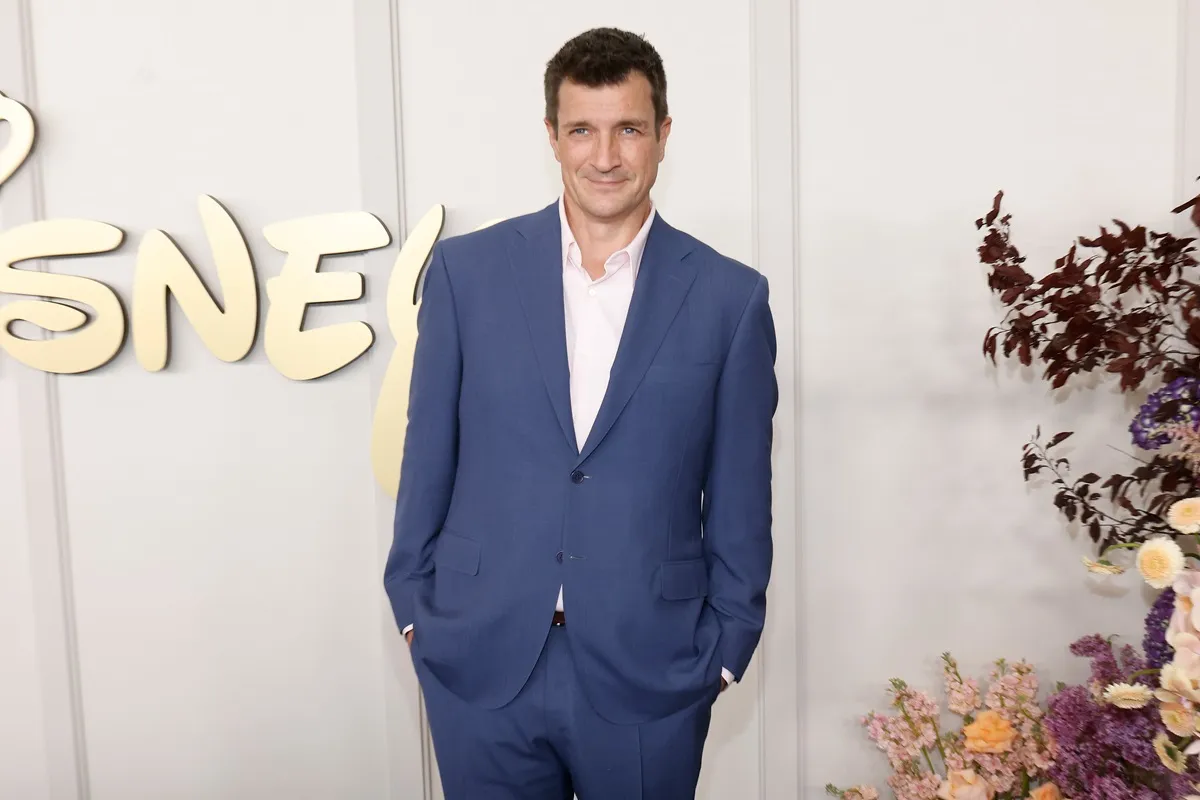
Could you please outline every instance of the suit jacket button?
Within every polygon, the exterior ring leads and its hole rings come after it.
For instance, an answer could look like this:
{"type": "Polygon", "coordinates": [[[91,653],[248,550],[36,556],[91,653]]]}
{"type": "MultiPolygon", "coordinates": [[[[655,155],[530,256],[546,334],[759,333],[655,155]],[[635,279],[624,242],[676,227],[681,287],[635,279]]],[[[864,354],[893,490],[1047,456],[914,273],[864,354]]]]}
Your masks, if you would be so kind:
{"type": "Polygon", "coordinates": [[[556,553],[555,558],[560,564],[563,560],[564,555],[562,551],[560,551],[556,553]]]}
{"type": "Polygon", "coordinates": [[[579,470],[575,470],[571,473],[570,477],[573,483],[578,484],[582,483],[586,476],[579,470]]]}

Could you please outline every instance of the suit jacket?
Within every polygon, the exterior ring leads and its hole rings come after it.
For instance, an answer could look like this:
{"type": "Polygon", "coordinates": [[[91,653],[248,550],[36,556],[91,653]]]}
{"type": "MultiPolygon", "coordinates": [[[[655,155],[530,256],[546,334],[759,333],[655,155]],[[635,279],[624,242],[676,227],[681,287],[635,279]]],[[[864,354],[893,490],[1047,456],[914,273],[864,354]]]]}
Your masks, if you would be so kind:
{"type": "Polygon", "coordinates": [[[565,335],[560,223],[556,204],[537,212],[441,242],[434,248],[423,286],[393,540],[383,579],[398,626],[415,625],[413,652],[434,678],[467,702],[496,709],[514,698],[530,675],[548,634],[560,585],[564,587],[568,640],[584,692],[600,715],[618,724],[657,719],[713,695],[724,665],[740,680],[760,640],[771,561],[771,424],[777,401],[775,335],[765,278],[658,219],[652,224],[605,397],[586,442],[576,442],[571,415],[565,335]]]}

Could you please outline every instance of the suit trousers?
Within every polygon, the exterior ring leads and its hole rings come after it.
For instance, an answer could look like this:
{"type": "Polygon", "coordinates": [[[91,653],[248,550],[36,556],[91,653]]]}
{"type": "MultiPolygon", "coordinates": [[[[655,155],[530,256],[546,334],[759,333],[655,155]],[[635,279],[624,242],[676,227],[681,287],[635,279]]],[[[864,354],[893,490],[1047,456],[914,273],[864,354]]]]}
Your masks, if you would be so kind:
{"type": "Polygon", "coordinates": [[[487,709],[468,704],[449,691],[420,663],[420,631],[413,638],[412,655],[425,702],[438,767],[446,800],[570,800],[575,795],[581,800],[694,800],[709,723],[712,705],[720,691],[719,683],[701,702],[666,717],[641,725],[617,725],[599,717],[582,690],[571,654],[568,626],[553,626],[528,682],[510,703],[498,709],[487,709]]]}

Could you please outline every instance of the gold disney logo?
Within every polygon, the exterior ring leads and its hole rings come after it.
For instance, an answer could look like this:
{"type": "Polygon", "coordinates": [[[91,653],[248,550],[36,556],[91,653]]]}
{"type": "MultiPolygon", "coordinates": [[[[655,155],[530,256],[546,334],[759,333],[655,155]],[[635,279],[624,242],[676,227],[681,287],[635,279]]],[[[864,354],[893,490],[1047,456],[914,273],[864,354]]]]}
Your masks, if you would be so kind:
{"type": "MultiPolygon", "coordinates": [[[[77,374],[97,369],[113,359],[125,343],[126,323],[122,302],[110,286],[93,279],[14,267],[22,261],[109,252],[120,247],[125,234],[114,226],[84,218],[34,221],[0,233],[0,292],[37,298],[11,302],[0,308],[0,348],[33,369],[60,374],[77,374]],[[19,319],[58,334],[78,331],[69,336],[24,339],[9,329],[19,319]],[[63,301],[70,301],[93,308],[92,316],[63,301]]],[[[268,300],[264,331],[264,350],[272,366],[287,378],[300,381],[326,376],[350,364],[374,345],[374,331],[361,320],[306,330],[301,326],[308,304],[358,300],[364,292],[361,272],[319,273],[321,256],[362,252],[389,246],[391,236],[381,221],[370,213],[358,211],[317,215],[275,223],[262,228],[267,242],[287,255],[279,274],[264,283],[268,300]]],[[[146,232],[137,251],[132,298],[131,329],[137,360],[148,372],[163,370],[168,360],[168,308],[171,295],[211,353],[226,363],[244,359],[254,344],[258,328],[258,286],[246,241],[230,214],[211,196],[198,197],[199,213],[217,270],[224,308],[211,295],[189,260],[163,230],[146,232]]],[[[395,345],[376,403],[371,446],[372,465],[377,482],[394,497],[403,447],[417,314],[416,289],[420,275],[444,224],[444,206],[434,205],[411,231],[396,257],[388,283],[386,313],[395,345]]],[[[0,152],[0,182],[2,186],[28,158],[35,140],[35,124],[28,108],[0,93],[0,122],[9,122],[10,139],[0,152]]]]}

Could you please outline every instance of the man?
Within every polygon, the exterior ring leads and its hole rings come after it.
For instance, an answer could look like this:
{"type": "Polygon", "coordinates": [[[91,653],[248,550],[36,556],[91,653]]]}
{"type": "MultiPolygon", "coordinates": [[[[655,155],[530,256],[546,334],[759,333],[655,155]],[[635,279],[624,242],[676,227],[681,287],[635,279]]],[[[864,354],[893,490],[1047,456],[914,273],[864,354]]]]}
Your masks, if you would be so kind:
{"type": "Polygon", "coordinates": [[[776,344],[765,278],[666,224],[649,197],[671,128],[662,61],[652,46],[636,35],[600,28],[571,39],[550,61],[545,72],[546,128],[564,180],[560,201],[540,211],[438,244],[424,281],[395,525],[384,581],[397,623],[408,640],[423,695],[447,800],[519,799],[664,800],[694,797],[713,700],[744,673],[761,636],[772,553],[770,468],[776,344]]]}

